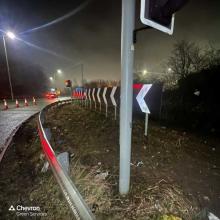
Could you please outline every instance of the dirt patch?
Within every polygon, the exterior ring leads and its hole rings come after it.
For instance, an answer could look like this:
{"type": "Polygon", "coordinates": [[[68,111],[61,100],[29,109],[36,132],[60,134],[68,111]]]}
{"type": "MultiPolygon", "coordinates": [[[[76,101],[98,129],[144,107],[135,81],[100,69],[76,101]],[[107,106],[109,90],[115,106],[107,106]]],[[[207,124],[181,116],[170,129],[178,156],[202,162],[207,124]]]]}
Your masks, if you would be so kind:
{"type": "MultiPolygon", "coordinates": [[[[80,164],[87,173],[95,170],[99,173],[108,173],[105,183],[110,191],[109,198],[110,205],[97,207],[94,211],[97,216],[102,216],[101,219],[160,219],[164,214],[177,216],[185,220],[196,219],[205,219],[205,213],[209,210],[220,217],[220,162],[219,158],[220,152],[219,140],[215,140],[207,137],[200,137],[187,133],[169,129],[152,122],[150,122],[148,139],[143,135],[144,131],[144,122],[140,120],[134,120],[133,129],[131,170],[131,189],[129,195],[124,198],[118,196],[119,150],[119,129],[118,121],[114,121],[112,117],[106,118],[100,113],[88,110],[75,105],[68,105],[49,112],[46,120],[48,127],[52,128],[52,144],[57,152],[67,151],[72,155],[71,162],[72,167],[79,160],[80,164]]],[[[82,184],[77,184],[86,200],[82,184]]],[[[88,204],[92,207],[97,204],[93,201],[88,204]]],[[[74,180],[74,172],[71,172],[72,177],[74,180]]],[[[93,174],[94,179],[97,173],[93,174]]]]}
{"type": "Polygon", "coordinates": [[[34,118],[24,125],[17,133],[12,143],[8,148],[0,165],[0,219],[4,220],[19,219],[72,219],[71,215],[59,187],[56,182],[50,169],[46,173],[42,173],[41,170],[44,164],[45,160],[41,147],[37,131],[37,120],[34,118]],[[42,213],[46,213],[46,216],[40,217],[20,216],[16,216],[16,211],[8,211],[11,204],[16,208],[17,205],[28,206],[39,206],[42,213]]]}

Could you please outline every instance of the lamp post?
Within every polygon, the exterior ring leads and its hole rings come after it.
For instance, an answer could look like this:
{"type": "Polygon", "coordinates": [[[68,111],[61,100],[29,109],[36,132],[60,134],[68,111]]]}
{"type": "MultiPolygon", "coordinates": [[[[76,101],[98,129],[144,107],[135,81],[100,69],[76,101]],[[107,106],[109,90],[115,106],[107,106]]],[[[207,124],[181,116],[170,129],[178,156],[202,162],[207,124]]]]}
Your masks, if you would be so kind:
{"type": "Polygon", "coordinates": [[[61,69],[57,69],[56,72],[53,73],[52,76],[49,77],[50,81],[53,82],[53,83],[56,88],[56,74],[61,75],[62,75],[63,71],[61,69]]]}
{"type": "MultiPolygon", "coordinates": [[[[3,34],[3,42],[5,54],[7,69],[8,76],[10,88],[11,98],[13,102],[14,99],[13,89],[12,85],[11,76],[9,64],[7,50],[5,38],[5,34],[3,34]]],[[[16,38],[15,34],[9,31],[7,33],[6,31],[6,36],[13,40],[14,39],[16,38]]]]}

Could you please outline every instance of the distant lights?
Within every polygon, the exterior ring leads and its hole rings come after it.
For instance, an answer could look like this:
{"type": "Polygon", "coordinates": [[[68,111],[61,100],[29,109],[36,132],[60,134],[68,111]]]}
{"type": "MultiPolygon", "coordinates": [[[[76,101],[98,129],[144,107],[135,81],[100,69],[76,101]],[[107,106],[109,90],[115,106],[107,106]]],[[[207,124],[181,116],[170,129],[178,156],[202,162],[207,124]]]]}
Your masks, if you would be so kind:
{"type": "Polygon", "coordinates": [[[166,69],[169,71],[167,72],[172,72],[172,69],[170,68],[166,69]]]}

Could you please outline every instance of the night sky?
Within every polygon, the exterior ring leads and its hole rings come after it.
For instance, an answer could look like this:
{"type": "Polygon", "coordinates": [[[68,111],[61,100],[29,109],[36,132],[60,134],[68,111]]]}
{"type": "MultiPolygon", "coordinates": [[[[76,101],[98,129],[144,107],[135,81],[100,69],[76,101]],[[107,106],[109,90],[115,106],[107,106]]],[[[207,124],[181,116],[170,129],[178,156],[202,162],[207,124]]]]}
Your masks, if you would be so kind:
{"type": "MultiPolygon", "coordinates": [[[[19,37],[38,46],[55,52],[64,57],[59,57],[53,56],[30,47],[19,41],[13,41],[7,40],[9,56],[19,57],[28,62],[39,64],[48,75],[53,72],[58,68],[62,69],[66,74],[64,78],[70,78],[70,74],[79,80],[80,76],[80,68],[72,68],[75,64],[84,63],[85,77],[87,80],[100,79],[112,79],[116,80],[120,79],[120,56],[121,0],[91,0],[85,8],[70,18],[51,26],[37,31],[19,35],[19,37]]],[[[216,48],[220,48],[220,13],[219,15],[220,4],[220,0],[191,0],[181,11],[176,14],[175,21],[175,27],[173,37],[155,30],[148,30],[138,33],[135,54],[135,70],[140,71],[146,68],[150,71],[158,72],[162,71],[161,65],[166,61],[170,54],[174,43],[178,40],[184,39],[195,42],[202,46],[210,44],[216,48]]],[[[26,30],[42,25],[63,15],[78,7],[84,1],[76,0],[55,0],[46,0],[42,1],[36,0],[1,0],[0,5],[0,28],[4,30],[12,30],[16,33],[21,33],[26,30]]],[[[140,23],[139,14],[139,1],[137,0],[136,28],[144,26],[140,23]]]]}

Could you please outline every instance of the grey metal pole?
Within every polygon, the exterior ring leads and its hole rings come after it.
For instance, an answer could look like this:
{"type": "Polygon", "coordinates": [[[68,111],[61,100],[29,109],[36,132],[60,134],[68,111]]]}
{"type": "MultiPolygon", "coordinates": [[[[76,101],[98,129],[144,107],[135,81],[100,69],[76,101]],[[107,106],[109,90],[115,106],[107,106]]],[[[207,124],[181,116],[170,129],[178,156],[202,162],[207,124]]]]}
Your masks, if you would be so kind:
{"type": "Polygon", "coordinates": [[[145,130],[144,135],[147,136],[148,126],[148,113],[145,113],[145,130]]]}
{"type": "Polygon", "coordinates": [[[135,0],[122,0],[122,22],[121,45],[121,96],[120,103],[121,101],[120,110],[120,163],[119,186],[119,192],[123,195],[129,193],[130,177],[130,170],[131,148],[131,143],[132,121],[132,111],[133,89],[133,71],[134,53],[133,36],[135,17],[135,0]]]}
{"type": "Polygon", "coordinates": [[[11,96],[13,102],[14,99],[13,89],[12,86],[11,77],[9,65],[7,51],[5,39],[4,34],[3,36],[3,41],[5,53],[6,62],[8,75],[10,88],[11,96]]]}

